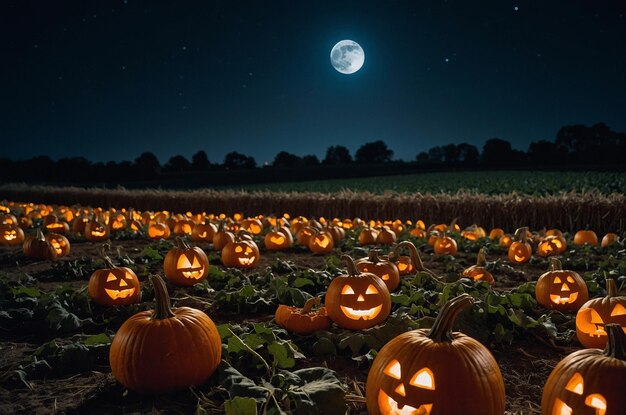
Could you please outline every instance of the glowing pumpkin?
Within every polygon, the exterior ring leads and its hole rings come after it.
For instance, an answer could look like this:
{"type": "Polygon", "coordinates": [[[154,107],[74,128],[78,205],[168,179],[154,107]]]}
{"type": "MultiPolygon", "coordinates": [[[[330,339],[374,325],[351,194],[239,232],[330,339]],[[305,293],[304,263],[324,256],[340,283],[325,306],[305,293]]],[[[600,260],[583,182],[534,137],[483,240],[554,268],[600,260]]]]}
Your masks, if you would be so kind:
{"type": "Polygon", "coordinates": [[[248,268],[253,268],[257,266],[260,258],[260,253],[258,247],[254,241],[242,238],[238,238],[234,241],[229,243],[222,249],[221,256],[222,263],[227,267],[248,268]]]}
{"type": "Polygon", "coordinates": [[[576,332],[578,339],[583,346],[587,348],[596,348],[605,349],[607,341],[607,334],[604,327],[608,324],[618,324],[626,333],[626,296],[618,296],[616,285],[614,279],[606,278],[607,297],[591,299],[581,306],[576,315],[576,332]]]}
{"type": "Polygon", "coordinates": [[[331,327],[332,321],[328,316],[325,307],[321,307],[314,311],[312,307],[320,305],[320,297],[313,297],[306,301],[304,307],[300,308],[280,304],[275,313],[275,320],[276,324],[290,332],[302,335],[307,335],[320,330],[325,330],[331,327]]]}
{"type": "Polygon", "coordinates": [[[479,251],[476,265],[471,266],[463,271],[463,275],[477,282],[483,281],[492,285],[496,283],[493,276],[486,268],[487,263],[486,258],[486,248],[482,247],[479,251]]]}
{"type": "Polygon", "coordinates": [[[25,235],[23,230],[16,224],[7,223],[5,224],[0,224],[0,245],[13,246],[17,246],[22,245],[25,239],[25,235]]]}
{"type": "Polygon", "coordinates": [[[572,311],[577,311],[588,299],[588,289],[586,284],[580,275],[576,272],[562,269],[561,262],[556,257],[551,257],[549,270],[540,276],[536,284],[536,302],[546,308],[559,310],[563,312],[572,311]]]}
{"type": "Polygon", "coordinates": [[[515,242],[512,242],[508,249],[508,257],[511,262],[515,264],[521,264],[527,262],[531,259],[532,255],[532,248],[528,241],[528,229],[525,227],[518,229],[515,234],[516,240],[515,242]]]}
{"type": "Polygon", "coordinates": [[[190,247],[182,238],[177,237],[177,246],[169,251],[164,260],[164,272],[170,282],[177,285],[190,286],[202,281],[208,275],[209,267],[209,261],[204,251],[198,247],[190,247]]]}
{"type": "Polygon", "coordinates": [[[104,306],[118,306],[136,303],[140,301],[141,292],[139,280],[136,275],[130,268],[124,267],[116,267],[108,256],[104,255],[105,268],[94,271],[90,278],[88,285],[88,291],[91,298],[94,302],[104,306]]]}
{"type": "Polygon", "coordinates": [[[366,272],[374,274],[381,278],[390,292],[394,291],[398,288],[400,281],[400,276],[398,268],[393,262],[385,259],[381,259],[375,249],[371,249],[367,257],[356,260],[355,264],[359,272],[366,272]]]}

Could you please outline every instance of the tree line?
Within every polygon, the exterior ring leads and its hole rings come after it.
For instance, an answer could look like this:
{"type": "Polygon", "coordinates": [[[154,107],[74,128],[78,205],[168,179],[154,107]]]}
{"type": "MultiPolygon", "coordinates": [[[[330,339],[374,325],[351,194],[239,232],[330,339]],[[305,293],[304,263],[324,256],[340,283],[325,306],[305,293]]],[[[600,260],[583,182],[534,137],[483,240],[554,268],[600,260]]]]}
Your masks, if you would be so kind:
{"type": "MultiPolygon", "coordinates": [[[[328,147],[322,161],[315,155],[300,156],[281,150],[270,165],[261,166],[265,169],[293,169],[320,166],[335,166],[355,164],[374,164],[401,163],[413,165],[417,169],[435,169],[466,168],[470,169],[571,166],[626,166],[626,134],[613,131],[602,122],[589,127],[582,125],[567,126],[560,129],[554,141],[541,140],[531,143],[527,151],[513,149],[509,141],[498,138],[487,139],[480,151],[476,146],[466,143],[436,146],[418,154],[412,162],[393,161],[394,152],[381,140],[365,143],[352,155],[347,147],[338,145],[328,147]]],[[[7,158],[0,158],[0,180],[7,181],[117,182],[155,179],[167,174],[254,169],[259,168],[254,158],[235,151],[228,153],[222,163],[212,163],[204,150],[194,153],[190,160],[181,155],[174,155],[163,166],[153,153],[145,152],[133,161],[114,161],[93,163],[83,157],[63,158],[55,161],[45,155],[21,161],[13,161],[7,158]]]]}

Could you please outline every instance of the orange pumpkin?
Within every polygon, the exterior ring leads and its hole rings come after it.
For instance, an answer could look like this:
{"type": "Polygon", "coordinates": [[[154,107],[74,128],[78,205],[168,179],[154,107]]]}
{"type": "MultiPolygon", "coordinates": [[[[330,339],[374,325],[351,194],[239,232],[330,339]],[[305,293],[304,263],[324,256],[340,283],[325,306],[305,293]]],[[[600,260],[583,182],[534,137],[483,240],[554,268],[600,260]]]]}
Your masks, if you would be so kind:
{"type": "Polygon", "coordinates": [[[424,266],[417,247],[411,241],[402,241],[396,245],[390,255],[390,259],[395,262],[398,268],[400,275],[407,275],[421,272],[426,273],[436,279],[440,279],[434,272],[424,266]],[[409,251],[409,256],[400,255],[399,253],[402,248],[407,248],[409,251]]]}
{"type": "Polygon", "coordinates": [[[479,251],[476,265],[471,266],[463,271],[463,275],[477,282],[484,281],[494,286],[495,282],[493,275],[486,268],[487,263],[486,258],[486,248],[482,247],[479,251]]]}
{"type": "Polygon", "coordinates": [[[618,296],[616,282],[612,279],[606,278],[607,297],[591,299],[581,306],[576,315],[576,332],[578,339],[583,346],[587,348],[594,348],[605,349],[607,342],[607,334],[605,328],[606,324],[619,324],[626,334],[626,296],[618,296]]]}
{"type": "Polygon", "coordinates": [[[448,255],[455,256],[458,250],[456,241],[452,238],[446,235],[446,232],[443,232],[443,234],[435,239],[434,246],[434,252],[439,255],[448,255]]]}
{"type": "Polygon", "coordinates": [[[140,302],[141,292],[140,283],[135,273],[129,267],[116,267],[108,256],[103,254],[103,258],[105,263],[105,268],[94,271],[90,278],[88,285],[88,291],[91,299],[95,302],[106,307],[126,305],[140,302]]]}
{"type": "Polygon", "coordinates": [[[148,237],[153,240],[164,239],[169,239],[171,232],[170,228],[165,223],[157,222],[152,224],[148,228],[148,237]]]}
{"type": "Polygon", "coordinates": [[[376,237],[376,241],[378,244],[385,245],[389,245],[394,244],[397,238],[396,233],[387,226],[383,226],[376,237]]]}
{"type": "Polygon", "coordinates": [[[213,245],[214,249],[220,251],[228,244],[235,241],[235,234],[225,229],[225,221],[220,221],[218,228],[213,237],[213,245]]]}
{"type": "Polygon", "coordinates": [[[45,238],[41,230],[38,228],[36,236],[26,238],[23,244],[23,251],[26,256],[37,259],[50,259],[54,260],[57,256],[54,247],[45,238]]]}
{"type": "Polygon", "coordinates": [[[162,279],[157,276],[151,276],[150,280],[155,287],[155,309],[137,313],[124,322],[117,332],[112,342],[109,355],[109,360],[113,376],[126,388],[143,393],[159,393],[186,389],[192,386],[202,384],[213,374],[220,362],[222,347],[220,336],[213,321],[202,311],[187,307],[171,308],[169,295],[162,279]]]}
{"type": "Polygon", "coordinates": [[[287,249],[291,248],[293,244],[293,238],[289,229],[283,227],[275,228],[274,230],[267,233],[264,238],[264,242],[266,249],[271,251],[275,251],[287,249]]]}
{"type": "Polygon", "coordinates": [[[394,263],[388,260],[381,259],[375,249],[370,249],[368,257],[362,258],[355,261],[355,264],[359,272],[366,272],[374,274],[381,278],[390,292],[395,291],[398,287],[400,283],[400,276],[398,268],[394,263]]]}
{"type": "Polygon", "coordinates": [[[320,304],[320,297],[313,297],[305,302],[304,307],[300,308],[280,304],[275,313],[275,320],[276,324],[290,332],[302,335],[307,335],[320,330],[325,330],[331,327],[332,321],[328,316],[325,307],[321,307],[314,312],[313,307],[320,304]]]}
{"type": "Polygon", "coordinates": [[[562,236],[554,235],[546,236],[538,245],[536,251],[538,255],[542,257],[546,257],[550,255],[559,255],[565,252],[567,248],[567,244],[565,240],[562,236]]]}
{"type": "Polygon", "coordinates": [[[13,246],[18,246],[23,244],[25,237],[23,229],[17,225],[17,223],[8,223],[4,224],[0,224],[0,245],[13,246]]]}
{"type": "Polygon", "coordinates": [[[198,247],[191,247],[181,237],[176,237],[178,247],[171,248],[164,259],[164,271],[169,281],[176,285],[189,286],[193,285],[205,279],[208,274],[209,268],[209,261],[204,251],[198,247]]]}
{"type": "Polygon", "coordinates": [[[339,326],[346,329],[359,330],[372,327],[382,322],[388,317],[391,307],[391,301],[389,292],[383,281],[376,275],[369,273],[359,273],[351,257],[344,255],[340,258],[346,262],[348,273],[334,278],[328,287],[325,300],[328,316],[339,326]]]}
{"type": "Polygon", "coordinates": [[[572,311],[577,311],[588,299],[588,289],[586,284],[580,275],[573,271],[563,270],[559,259],[551,256],[549,270],[540,276],[536,284],[536,302],[546,308],[559,310],[563,312],[572,311]]]}
{"type": "Polygon", "coordinates": [[[214,235],[218,228],[213,224],[209,222],[194,224],[192,231],[191,238],[192,240],[197,242],[212,243],[214,235]]]}
{"type": "Polygon", "coordinates": [[[45,236],[45,239],[51,244],[55,251],[57,257],[63,257],[69,254],[71,249],[69,240],[65,236],[60,234],[50,233],[45,236]]]}
{"type": "Polygon", "coordinates": [[[528,241],[528,228],[524,227],[518,229],[515,234],[516,241],[511,244],[508,249],[508,257],[511,262],[515,264],[521,264],[527,262],[531,259],[532,255],[532,248],[528,241]]]}
{"type": "Polygon", "coordinates": [[[327,254],[333,252],[334,246],[334,239],[332,235],[328,232],[322,231],[323,232],[318,232],[313,235],[309,237],[308,248],[315,254],[327,254]]]}
{"type": "Polygon", "coordinates": [[[619,237],[617,234],[613,233],[607,233],[602,239],[601,244],[601,248],[606,248],[611,245],[615,243],[619,243],[619,237]]]}
{"type": "Polygon", "coordinates": [[[573,241],[574,245],[582,245],[586,244],[594,246],[598,246],[598,238],[595,232],[591,230],[579,230],[575,235],[573,241]]]}
{"type": "Polygon", "coordinates": [[[255,242],[250,239],[244,239],[239,237],[234,241],[229,243],[222,249],[221,258],[223,264],[228,267],[249,268],[253,268],[258,265],[260,254],[258,247],[255,242]]]}
{"type": "Polygon", "coordinates": [[[363,228],[359,234],[358,239],[358,245],[361,246],[373,245],[376,244],[376,240],[378,235],[378,231],[368,225],[367,227],[363,228]]]}

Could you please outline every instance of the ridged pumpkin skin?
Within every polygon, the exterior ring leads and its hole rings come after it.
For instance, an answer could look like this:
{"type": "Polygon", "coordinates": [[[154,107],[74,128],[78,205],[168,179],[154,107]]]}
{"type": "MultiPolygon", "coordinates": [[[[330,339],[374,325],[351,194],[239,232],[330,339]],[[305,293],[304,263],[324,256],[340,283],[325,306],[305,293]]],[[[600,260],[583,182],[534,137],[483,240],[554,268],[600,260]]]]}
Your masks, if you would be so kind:
{"type": "Polygon", "coordinates": [[[386,344],[378,353],[369,372],[366,387],[366,398],[367,408],[370,415],[386,415],[395,414],[393,404],[409,413],[422,413],[432,415],[503,415],[505,407],[505,392],[503,379],[497,363],[489,350],[476,340],[459,332],[452,332],[451,327],[458,313],[473,303],[473,298],[466,293],[446,303],[431,329],[422,329],[406,332],[396,337],[386,344]],[[410,412],[408,406],[414,408],[415,412],[410,412]]]}
{"type": "Polygon", "coordinates": [[[178,247],[172,248],[166,255],[164,259],[164,272],[170,282],[177,285],[186,286],[191,286],[203,280],[207,277],[209,270],[209,262],[206,254],[200,247],[191,247],[179,237],[177,239],[178,247]],[[186,262],[185,267],[180,262],[186,262]]]}
{"type": "Polygon", "coordinates": [[[326,330],[331,326],[332,321],[328,316],[325,307],[321,307],[316,311],[312,311],[312,306],[319,303],[319,296],[308,300],[302,308],[280,304],[275,313],[275,320],[276,324],[290,332],[302,335],[307,335],[320,330],[326,330]]]}
{"type": "Polygon", "coordinates": [[[136,314],[124,322],[116,334],[111,345],[109,359],[113,375],[124,387],[142,393],[152,393],[167,392],[185,389],[191,386],[202,384],[211,376],[219,364],[221,357],[221,340],[214,322],[202,311],[187,307],[183,307],[170,309],[169,298],[163,279],[154,275],[151,280],[155,287],[156,307],[155,311],[145,311],[136,314]]]}
{"type": "Polygon", "coordinates": [[[49,259],[53,260],[57,258],[56,252],[53,246],[45,239],[40,229],[35,237],[30,237],[26,238],[23,244],[23,251],[26,256],[37,259],[42,259],[44,260],[49,259]]]}
{"type": "Polygon", "coordinates": [[[541,401],[542,415],[583,414],[626,415],[626,395],[625,391],[626,379],[626,336],[619,325],[610,324],[605,327],[608,335],[608,341],[607,348],[603,351],[599,349],[585,349],[577,351],[567,356],[556,365],[545,384],[541,401]],[[587,403],[595,405],[595,409],[587,403]]]}
{"type": "Polygon", "coordinates": [[[131,304],[139,302],[141,297],[141,290],[140,283],[135,273],[129,267],[116,267],[108,256],[103,255],[106,267],[94,271],[91,276],[88,285],[88,292],[91,299],[98,304],[105,306],[119,306],[131,304]]]}
{"type": "Polygon", "coordinates": [[[582,305],[589,300],[588,289],[586,284],[582,277],[576,272],[567,270],[562,270],[561,262],[555,257],[550,257],[550,269],[540,276],[536,284],[535,291],[537,303],[548,309],[555,309],[564,312],[570,312],[579,310],[582,305]],[[571,298],[575,293],[576,297],[573,301],[563,300],[565,298],[571,298]],[[560,298],[556,301],[552,298],[560,298]]]}
{"type": "Polygon", "coordinates": [[[607,293],[606,297],[591,299],[581,306],[576,315],[576,330],[577,338],[584,347],[604,349],[607,343],[607,333],[603,326],[610,323],[619,324],[626,333],[626,296],[618,296],[617,287],[614,279],[606,278],[607,293]]]}
{"type": "Polygon", "coordinates": [[[368,272],[376,275],[382,279],[390,292],[395,291],[398,287],[400,283],[400,274],[397,266],[392,262],[382,259],[378,256],[377,251],[372,249],[369,252],[368,256],[355,261],[355,265],[360,272],[368,272]]]}

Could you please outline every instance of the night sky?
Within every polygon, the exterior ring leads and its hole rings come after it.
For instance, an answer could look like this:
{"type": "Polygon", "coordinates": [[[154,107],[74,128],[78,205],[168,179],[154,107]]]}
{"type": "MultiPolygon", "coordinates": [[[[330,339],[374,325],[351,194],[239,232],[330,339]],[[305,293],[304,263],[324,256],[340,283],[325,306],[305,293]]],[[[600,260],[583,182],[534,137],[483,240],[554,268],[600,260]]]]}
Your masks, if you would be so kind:
{"type": "Polygon", "coordinates": [[[227,152],[236,151],[255,157],[259,165],[271,161],[280,150],[323,158],[328,145],[346,145],[353,154],[362,143],[383,139],[400,159],[410,160],[431,146],[467,142],[481,147],[487,138],[497,137],[509,140],[515,148],[526,150],[530,141],[553,140],[560,126],[604,122],[616,131],[626,131],[626,1],[499,0],[495,1],[249,1],[38,1],[14,0],[0,3],[1,61],[0,156],[20,160],[43,154],[53,158],[83,156],[93,161],[132,160],[145,151],[153,151],[163,163],[176,153],[188,157],[204,149],[212,162],[221,162],[227,152]],[[366,52],[364,68],[350,76],[334,71],[328,56],[333,45],[344,38],[358,42],[366,52]]]}

